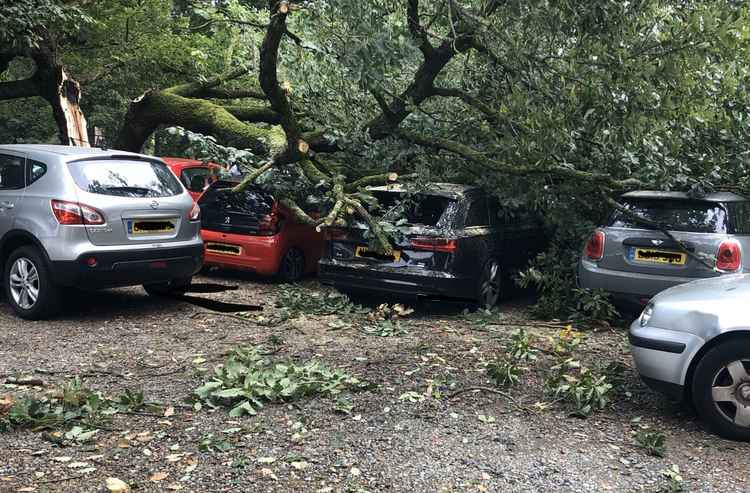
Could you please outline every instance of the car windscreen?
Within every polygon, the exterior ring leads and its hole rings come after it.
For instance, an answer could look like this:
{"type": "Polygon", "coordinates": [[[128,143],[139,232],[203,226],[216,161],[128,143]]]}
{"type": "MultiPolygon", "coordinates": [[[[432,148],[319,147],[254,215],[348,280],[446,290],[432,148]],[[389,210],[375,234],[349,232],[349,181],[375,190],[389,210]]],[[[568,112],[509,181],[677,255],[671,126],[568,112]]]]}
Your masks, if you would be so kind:
{"type": "Polygon", "coordinates": [[[198,202],[203,212],[209,214],[213,212],[218,213],[233,213],[255,215],[261,215],[270,213],[273,208],[274,200],[271,195],[259,190],[248,189],[242,192],[235,192],[230,188],[210,188],[201,197],[198,202]]]}
{"type": "Polygon", "coordinates": [[[212,169],[205,167],[196,167],[192,168],[188,168],[183,170],[181,174],[181,180],[186,188],[191,189],[191,183],[193,183],[200,178],[201,185],[205,186],[205,179],[210,175],[216,176],[216,173],[212,173],[212,169]]]}
{"type": "Polygon", "coordinates": [[[166,165],[155,161],[114,159],[112,160],[88,160],[76,161],[69,163],[69,170],[77,186],[86,192],[98,194],[128,197],[165,197],[178,195],[183,192],[182,186],[166,165]]]}
{"type": "Polygon", "coordinates": [[[385,216],[389,216],[394,219],[405,218],[408,224],[431,226],[442,226],[441,222],[445,222],[444,216],[450,205],[456,202],[453,198],[422,193],[409,194],[402,192],[374,191],[373,195],[378,201],[380,208],[379,212],[385,216]]]}
{"type": "MultiPolygon", "coordinates": [[[[680,200],[636,200],[630,199],[623,202],[624,206],[631,212],[673,231],[709,233],[727,233],[729,228],[728,214],[724,206],[718,203],[702,201],[680,200]]],[[[611,217],[610,226],[615,227],[646,229],[654,229],[653,227],[636,220],[621,211],[616,211],[611,217]]]]}

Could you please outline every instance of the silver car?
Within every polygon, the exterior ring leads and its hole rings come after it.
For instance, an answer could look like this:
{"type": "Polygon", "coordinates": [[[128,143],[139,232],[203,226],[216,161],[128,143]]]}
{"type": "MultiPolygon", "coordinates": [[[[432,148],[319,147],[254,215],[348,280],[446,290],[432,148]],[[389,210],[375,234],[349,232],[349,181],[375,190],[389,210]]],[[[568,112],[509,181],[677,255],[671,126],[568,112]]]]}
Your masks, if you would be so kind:
{"type": "Polygon", "coordinates": [[[733,439],[750,440],[750,312],[744,305],[750,298],[750,275],[744,274],[696,281],[669,289],[655,296],[637,320],[630,327],[629,338],[634,361],[643,380],[651,387],[676,399],[686,399],[692,401],[698,415],[720,434],[733,439]]]}
{"type": "Polygon", "coordinates": [[[0,255],[6,298],[18,315],[29,320],[51,317],[60,308],[60,291],[67,287],[91,289],[143,284],[149,294],[161,294],[188,288],[192,275],[202,267],[203,245],[200,236],[200,210],[180,183],[161,160],[148,156],[117,151],[48,145],[1,145],[0,150],[0,255]]]}
{"type": "Polygon", "coordinates": [[[732,193],[714,193],[697,199],[680,192],[639,191],[623,194],[621,201],[628,210],[662,226],[675,238],[681,242],[692,255],[680,248],[674,240],[658,229],[648,227],[620,211],[614,212],[606,226],[596,230],[589,240],[579,262],[578,275],[579,286],[586,288],[599,288],[611,293],[620,306],[642,308],[652,296],[669,287],[699,279],[750,271],[750,202],[743,197],[732,193]]]}

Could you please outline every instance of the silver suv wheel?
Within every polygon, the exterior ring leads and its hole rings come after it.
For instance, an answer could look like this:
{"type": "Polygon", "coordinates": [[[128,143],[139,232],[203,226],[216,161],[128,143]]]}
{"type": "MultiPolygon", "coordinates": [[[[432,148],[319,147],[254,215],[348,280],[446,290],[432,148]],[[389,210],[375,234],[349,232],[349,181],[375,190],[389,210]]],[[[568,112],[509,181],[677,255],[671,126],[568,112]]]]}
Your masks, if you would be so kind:
{"type": "Polygon", "coordinates": [[[32,261],[25,257],[20,257],[16,259],[11,268],[10,275],[10,292],[16,304],[22,308],[27,310],[32,308],[36,303],[39,296],[40,285],[39,274],[36,267],[32,261]]]}

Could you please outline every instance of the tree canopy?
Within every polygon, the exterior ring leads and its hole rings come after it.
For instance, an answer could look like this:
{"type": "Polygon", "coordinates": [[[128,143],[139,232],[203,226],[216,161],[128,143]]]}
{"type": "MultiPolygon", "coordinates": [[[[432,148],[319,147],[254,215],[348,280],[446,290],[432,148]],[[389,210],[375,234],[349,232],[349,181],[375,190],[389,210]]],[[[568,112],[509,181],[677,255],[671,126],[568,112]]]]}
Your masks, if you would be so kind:
{"type": "Polygon", "coordinates": [[[48,141],[57,132],[67,144],[71,136],[71,123],[58,115],[63,73],[79,91],[67,103],[78,104],[90,127],[100,127],[109,146],[140,151],[169,126],[208,136],[216,146],[235,148],[253,157],[247,184],[276,169],[292,180],[302,180],[324,209],[321,218],[309,217],[290,195],[287,204],[306,222],[326,227],[356,216],[369,222],[377,243],[388,249],[387,226],[365,207],[372,201],[362,186],[409,176],[417,180],[478,182],[496,194],[508,208],[532,207],[545,212],[560,249],[551,253],[567,262],[589,222],[600,220],[621,191],[633,188],[682,189],[696,193],[720,187],[748,189],[748,42],[750,27],[746,2],[704,0],[562,1],[470,0],[355,0],[290,2],[286,0],[220,0],[206,1],[164,0],[89,1],[23,0],[0,6],[0,141],[48,141]]]}

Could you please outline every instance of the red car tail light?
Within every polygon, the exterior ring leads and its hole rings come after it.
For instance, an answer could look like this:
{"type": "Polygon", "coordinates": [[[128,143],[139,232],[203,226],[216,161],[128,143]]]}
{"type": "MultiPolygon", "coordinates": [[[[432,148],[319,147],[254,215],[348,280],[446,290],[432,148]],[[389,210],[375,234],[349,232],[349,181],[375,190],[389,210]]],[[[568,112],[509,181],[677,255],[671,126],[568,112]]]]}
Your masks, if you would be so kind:
{"type": "Polygon", "coordinates": [[[739,270],[741,267],[741,259],[742,255],[740,245],[736,240],[725,240],[719,246],[716,258],[716,268],[723,271],[732,272],[739,270]]]}
{"type": "Polygon", "coordinates": [[[457,241],[454,239],[423,237],[415,237],[410,239],[411,247],[416,250],[424,250],[438,252],[454,253],[457,249],[457,241]]]}
{"type": "Polygon", "coordinates": [[[585,251],[585,255],[588,259],[598,261],[602,259],[604,255],[605,235],[603,231],[594,231],[586,244],[585,251]]]}
{"type": "Polygon", "coordinates": [[[92,207],[79,203],[52,199],[51,202],[51,208],[58,222],[63,225],[100,225],[105,224],[104,214],[92,207]]]}
{"type": "Polygon", "coordinates": [[[272,208],[269,214],[267,214],[261,217],[258,223],[258,233],[262,235],[269,236],[276,235],[279,231],[279,220],[278,203],[274,201],[272,208]]]}

